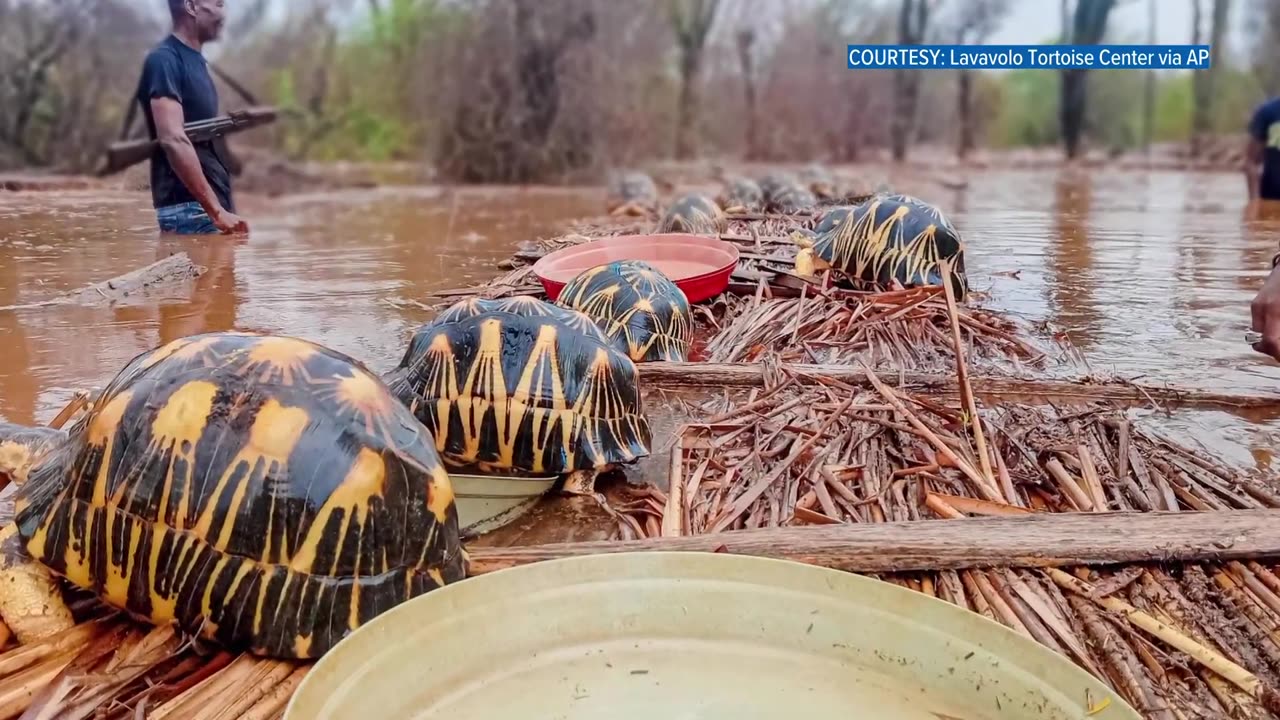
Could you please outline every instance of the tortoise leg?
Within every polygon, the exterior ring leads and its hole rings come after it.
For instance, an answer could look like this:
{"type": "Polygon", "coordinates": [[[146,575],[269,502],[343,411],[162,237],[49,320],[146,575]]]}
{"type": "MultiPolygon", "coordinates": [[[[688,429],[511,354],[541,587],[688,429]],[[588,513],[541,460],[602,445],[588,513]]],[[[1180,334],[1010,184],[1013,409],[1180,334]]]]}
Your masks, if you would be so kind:
{"type": "Polygon", "coordinates": [[[576,471],[568,475],[563,483],[562,492],[569,495],[577,495],[596,496],[594,485],[597,471],[592,469],[576,471]]]}
{"type": "Polygon", "coordinates": [[[38,641],[68,629],[75,624],[70,610],[63,598],[58,582],[49,569],[31,557],[24,546],[15,524],[11,523],[0,530],[0,615],[22,644],[38,641]]]}
{"type": "Polygon", "coordinates": [[[618,207],[610,213],[613,216],[643,216],[647,214],[647,211],[637,203],[633,202],[629,202],[618,207]]]}

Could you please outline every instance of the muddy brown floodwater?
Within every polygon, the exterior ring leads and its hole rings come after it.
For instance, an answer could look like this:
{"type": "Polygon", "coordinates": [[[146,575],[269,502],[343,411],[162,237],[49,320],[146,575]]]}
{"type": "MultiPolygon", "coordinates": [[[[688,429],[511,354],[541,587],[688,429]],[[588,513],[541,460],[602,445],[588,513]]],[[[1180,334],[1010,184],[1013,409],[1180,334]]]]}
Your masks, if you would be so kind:
{"type": "MultiPolygon", "coordinates": [[[[210,270],[190,288],[146,301],[109,307],[56,306],[0,313],[0,420],[46,423],[78,388],[104,384],[135,355],[184,335],[232,328],[286,333],[315,340],[385,370],[398,361],[410,334],[430,313],[397,301],[421,299],[429,290],[475,284],[497,273],[495,266],[518,242],[559,233],[564,220],[601,213],[604,193],[598,189],[427,188],[402,187],[240,201],[254,229],[250,240],[160,238],[145,194],[94,191],[0,193],[0,306],[32,302],[146,265],[181,249],[210,270]]],[[[1280,392],[1280,366],[1252,352],[1242,339],[1249,326],[1249,301],[1264,277],[1280,237],[1280,210],[1263,219],[1246,220],[1240,175],[1049,170],[1042,171],[976,170],[948,174],[960,189],[920,186],[882,171],[903,191],[914,192],[948,210],[967,237],[970,280],[985,304],[1067,334],[1095,370],[1184,386],[1239,392],[1280,392]]],[[[1234,464],[1269,470],[1280,420],[1238,417],[1223,413],[1181,412],[1158,420],[1161,428],[1234,464]]]]}

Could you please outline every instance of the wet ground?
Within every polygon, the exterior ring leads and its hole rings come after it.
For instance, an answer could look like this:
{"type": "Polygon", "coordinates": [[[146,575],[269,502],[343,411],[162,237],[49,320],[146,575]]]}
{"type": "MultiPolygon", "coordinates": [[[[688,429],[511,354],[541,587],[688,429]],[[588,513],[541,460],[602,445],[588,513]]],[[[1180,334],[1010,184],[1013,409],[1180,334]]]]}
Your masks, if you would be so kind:
{"type": "MultiPolygon", "coordinates": [[[[604,192],[596,189],[482,189],[386,188],[270,199],[245,197],[240,203],[254,230],[250,240],[160,238],[145,194],[92,191],[0,194],[0,306],[32,302],[140,267],[179,249],[210,270],[193,285],[157,300],[107,307],[49,307],[0,313],[0,420],[48,422],[76,388],[105,384],[131,357],[180,336],[234,327],[304,336],[362,359],[379,372],[396,364],[411,333],[430,313],[409,303],[432,290],[470,285],[490,277],[519,241],[557,234],[567,219],[601,213],[604,192]]],[[[1252,352],[1242,339],[1249,325],[1249,303],[1280,243],[1280,210],[1259,220],[1245,218],[1243,180],[1238,174],[975,170],[946,177],[965,187],[941,190],[887,174],[898,190],[916,192],[950,211],[970,242],[967,262],[973,287],[991,294],[985,303],[1067,334],[1096,370],[1184,386],[1232,392],[1280,392],[1280,366],[1252,352]]],[[[1249,420],[1219,413],[1193,413],[1160,420],[1183,441],[1202,444],[1226,460],[1267,469],[1280,420],[1249,420]]]]}

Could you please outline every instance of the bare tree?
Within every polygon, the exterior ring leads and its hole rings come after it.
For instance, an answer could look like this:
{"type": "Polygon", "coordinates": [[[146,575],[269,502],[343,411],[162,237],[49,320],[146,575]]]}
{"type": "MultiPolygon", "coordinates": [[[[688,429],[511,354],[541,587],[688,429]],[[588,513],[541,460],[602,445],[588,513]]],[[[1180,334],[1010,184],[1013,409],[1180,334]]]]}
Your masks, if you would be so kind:
{"type": "Polygon", "coordinates": [[[688,159],[696,153],[696,117],[699,99],[698,87],[706,44],[715,22],[720,0],[668,0],[668,9],[678,48],[681,89],[679,97],[675,152],[678,159],[688,159]]]}
{"type": "Polygon", "coordinates": [[[1213,0],[1209,42],[1210,46],[1210,69],[1193,73],[1193,100],[1192,131],[1190,153],[1192,157],[1199,157],[1203,148],[1204,136],[1210,132],[1215,101],[1215,86],[1223,57],[1223,47],[1230,11],[1230,0],[1213,0]]]}
{"type": "MultiPolygon", "coordinates": [[[[1061,70],[1060,120],[1066,155],[1070,160],[1078,156],[1086,118],[1088,68],[1073,68],[1061,70]]],[[[1067,45],[1095,45],[1100,43],[1105,33],[1109,15],[1117,0],[1078,0],[1075,7],[1067,45]]]]}
{"type": "Polygon", "coordinates": [[[1280,4],[1272,0],[1253,0],[1249,21],[1245,26],[1249,29],[1251,69],[1261,88],[1268,97],[1280,94],[1280,4]]]}
{"type": "MultiPolygon", "coordinates": [[[[899,90],[895,98],[895,113],[892,126],[892,152],[894,160],[900,162],[906,158],[907,148],[915,128],[916,110],[918,103],[921,73],[905,69],[897,69],[895,73],[895,82],[899,90]]],[[[930,13],[937,0],[901,0],[898,25],[898,43],[902,45],[916,45],[922,43],[927,31],[930,13]]]]}
{"type": "MultiPolygon", "coordinates": [[[[1144,81],[1142,143],[1144,153],[1149,154],[1154,130],[1155,100],[1156,91],[1155,74],[1154,70],[1148,69],[1145,74],[1144,81]]],[[[1156,42],[1157,13],[1155,0],[1148,0],[1148,28],[1147,43],[1154,46],[1156,42]]]]}
{"type": "MultiPolygon", "coordinates": [[[[1009,9],[1009,0],[954,0],[952,21],[955,25],[954,38],[955,44],[983,44],[997,28],[1009,9]]],[[[957,156],[964,159],[975,146],[975,132],[973,110],[973,70],[959,70],[957,93],[957,115],[959,123],[959,135],[957,149],[957,156]]]]}
{"type": "Polygon", "coordinates": [[[737,48],[744,88],[745,116],[746,125],[745,138],[745,155],[748,160],[758,157],[759,149],[757,114],[757,93],[754,52],[756,37],[754,28],[744,27],[736,34],[737,48]]]}

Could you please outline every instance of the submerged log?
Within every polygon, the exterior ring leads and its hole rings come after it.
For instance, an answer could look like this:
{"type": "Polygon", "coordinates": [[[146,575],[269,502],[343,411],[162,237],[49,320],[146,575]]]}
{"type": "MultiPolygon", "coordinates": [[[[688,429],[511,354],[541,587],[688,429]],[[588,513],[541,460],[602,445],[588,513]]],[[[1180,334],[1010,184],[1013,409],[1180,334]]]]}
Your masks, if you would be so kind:
{"type": "Polygon", "coordinates": [[[772,528],[642,540],[550,544],[540,546],[469,549],[472,576],[540,561],[599,554],[658,551],[719,552],[790,560],[852,572],[869,573],[908,572],[996,567],[1037,568],[1146,562],[1196,562],[1280,556],[1280,510],[1136,513],[1038,513],[1023,516],[772,528]]]}
{"type": "Polygon", "coordinates": [[[194,263],[185,252],[180,252],[147,266],[116,277],[51,299],[28,304],[0,306],[0,310],[30,309],[67,304],[90,304],[116,302],[159,286],[183,282],[200,277],[208,269],[194,263]]]}
{"type": "MultiPolygon", "coordinates": [[[[1159,403],[1173,406],[1236,409],[1257,409],[1280,408],[1280,396],[1230,394],[1133,383],[1121,380],[1107,381],[1083,381],[982,376],[971,376],[969,380],[976,394],[989,397],[1008,396],[1087,402],[1108,401],[1139,405],[1159,403]]],[[[651,362],[637,365],[645,383],[658,385],[754,387],[766,385],[766,365],[754,363],[683,363],[651,362]]],[[[779,366],[799,380],[813,382],[836,381],[851,385],[870,386],[864,371],[860,366],[791,364],[779,366]]],[[[958,395],[959,389],[955,376],[913,372],[879,371],[875,374],[881,382],[947,395],[958,395]]]]}

